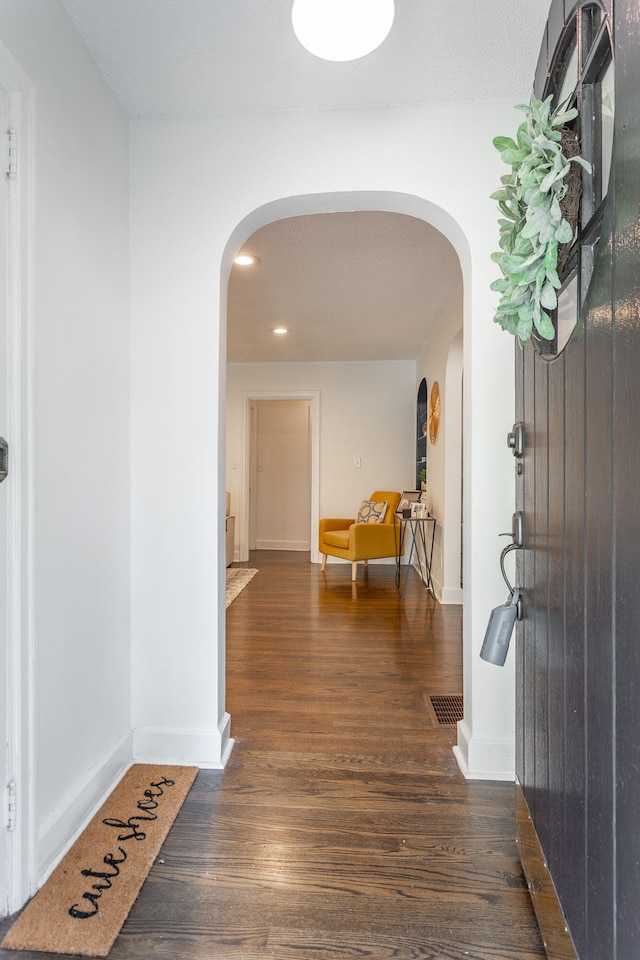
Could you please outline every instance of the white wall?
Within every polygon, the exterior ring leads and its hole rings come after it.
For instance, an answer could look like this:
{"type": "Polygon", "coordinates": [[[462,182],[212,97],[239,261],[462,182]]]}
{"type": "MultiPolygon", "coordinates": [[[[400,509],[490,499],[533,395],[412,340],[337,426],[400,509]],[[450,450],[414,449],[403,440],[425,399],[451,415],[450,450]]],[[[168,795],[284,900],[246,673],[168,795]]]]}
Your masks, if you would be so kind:
{"type": "MultiPolygon", "coordinates": [[[[32,199],[32,222],[23,224],[31,243],[31,254],[24,266],[31,302],[31,380],[34,476],[32,529],[35,592],[32,611],[35,636],[35,769],[31,772],[37,849],[32,851],[37,881],[110,781],[130,758],[129,380],[128,269],[128,124],[58,2],[35,0],[1,0],[0,36],[34,84],[35,102],[32,156],[23,153],[20,176],[32,199]]],[[[22,816],[29,814],[28,783],[18,783],[22,816]]],[[[28,748],[29,730],[24,730],[24,749],[28,748]]]]}
{"type": "MultiPolygon", "coordinates": [[[[512,342],[489,322],[495,298],[487,289],[496,272],[488,259],[496,238],[496,210],[489,198],[502,171],[490,138],[515,124],[511,104],[441,105],[415,109],[326,112],[134,123],[131,135],[131,340],[128,331],[127,123],[56,0],[0,0],[0,36],[36,85],[30,272],[34,491],[33,529],[36,736],[35,861],[40,875],[129,756],[131,688],[135,756],[223,764],[229,747],[229,720],[224,708],[224,546],[225,298],[232,253],[256,228],[280,216],[351,209],[384,209],[426,218],[449,238],[461,258],[465,288],[465,722],[460,731],[459,762],[473,776],[505,776],[513,769],[513,664],[501,671],[477,660],[490,606],[503,599],[503,585],[495,561],[496,532],[508,528],[513,500],[512,462],[503,441],[512,420],[512,342]],[[130,650],[130,584],[134,643],[130,650]],[[129,410],[131,414],[131,465],[129,472],[129,410]],[[130,569],[129,505],[132,509],[130,569]]],[[[362,486],[378,486],[379,472],[366,483],[364,466],[351,498],[356,502],[362,486]]],[[[335,485],[325,506],[338,506],[335,485]]]]}
{"type": "Polygon", "coordinates": [[[464,279],[465,459],[465,672],[466,724],[460,735],[459,761],[471,776],[510,776],[514,766],[513,664],[500,671],[477,660],[490,608],[502,599],[503,587],[494,552],[496,533],[507,528],[513,506],[513,466],[503,441],[513,417],[513,344],[491,321],[495,298],[488,287],[496,272],[489,258],[496,240],[496,209],[489,197],[503,171],[491,137],[515,124],[512,105],[477,103],[408,109],[285,114],[133,123],[132,132],[132,479],[133,485],[134,709],[139,755],[151,757],[170,747],[186,758],[222,763],[229,737],[229,719],[224,710],[224,604],[219,602],[224,570],[225,299],[232,254],[259,227],[282,216],[350,209],[384,209],[426,218],[445,234],[459,253],[464,279]]]}
{"type": "MultiPolygon", "coordinates": [[[[320,395],[319,504],[321,516],[354,516],[362,500],[378,489],[402,490],[411,487],[414,453],[413,439],[415,412],[414,382],[416,365],[412,362],[347,362],[341,363],[315,362],[317,363],[229,364],[227,370],[227,482],[233,503],[240,504],[242,500],[244,450],[243,445],[243,393],[318,391],[320,395]],[[353,459],[360,457],[362,467],[354,468],[353,459]],[[236,461],[239,469],[231,468],[236,461]]],[[[238,517],[236,522],[237,544],[241,535],[238,517]]],[[[317,545],[317,529],[312,534],[314,549],[317,545]]]]}
{"type": "Polygon", "coordinates": [[[439,384],[441,403],[441,417],[437,441],[434,445],[427,438],[427,491],[432,503],[431,510],[436,519],[432,567],[432,573],[436,594],[439,600],[446,603],[461,603],[463,598],[460,586],[460,541],[461,485],[460,480],[462,399],[460,389],[454,385],[457,371],[449,369],[449,360],[453,342],[461,332],[463,317],[462,284],[460,289],[436,324],[430,330],[416,365],[415,395],[422,379],[426,379],[428,391],[428,403],[434,382],[439,384]],[[451,500],[456,500],[457,511],[451,509],[451,500]],[[451,553],[457,550],[457,566],[451,553]],[[451,397],[452,390],[459,392],[457,397],[451,397]]]}

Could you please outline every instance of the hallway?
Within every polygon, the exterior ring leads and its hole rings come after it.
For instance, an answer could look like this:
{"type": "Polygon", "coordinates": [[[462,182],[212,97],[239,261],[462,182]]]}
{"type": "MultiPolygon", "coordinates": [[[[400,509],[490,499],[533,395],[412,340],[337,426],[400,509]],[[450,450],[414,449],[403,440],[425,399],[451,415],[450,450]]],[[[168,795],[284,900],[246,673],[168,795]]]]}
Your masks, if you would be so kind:
{"type": "MultiPolygon", "coordinates": [[[[393,566],[375,565],[352,586],[350,564],[329,564],[325,575],[302,553],[257,552],[248,563],[260,571],[227,611],[228,704],[236,744],[225,772],[202,770],[110,956],[115,960],[244,960],[322,958],[449,958],[479,960],[531,960],[545,956],[522,875],[514,841],[514,791],[512,785],[465,782],[451,753],[456,729],[434,724],[424,696],[461,693],[461,607],[436,605],[413,575],[403,604],[395,588],[393,566]]],[[[1,958],[18,955],[0,950],[1,958]]]]}

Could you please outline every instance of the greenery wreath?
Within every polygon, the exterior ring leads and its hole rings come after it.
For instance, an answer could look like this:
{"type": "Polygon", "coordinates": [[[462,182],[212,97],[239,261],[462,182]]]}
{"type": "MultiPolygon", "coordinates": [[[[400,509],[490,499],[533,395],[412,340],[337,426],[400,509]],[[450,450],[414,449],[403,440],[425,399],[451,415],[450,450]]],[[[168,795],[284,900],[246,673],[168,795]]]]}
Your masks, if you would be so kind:
{"type": "Polygon", "coordinates": [[[590,172],[592,166],[578,154],[567,158],[563,150],[562,128],[579,114],[576,109],[567,109],[567,100],[551,113],[552,95],[542,102],[532,94],[529,104],[516,105],[527,116],[516,133],[516,141],[507,137],[496,137],[493,142],[503,161],[511,167],[511,173],[501,177],[502,188],[491,195],[498,203],[502,216],[498,222],[500,228],[499,251],[492,254],[492,260],[499,265],[503,276],[491,284],[491,289],[502,294],[493,320],[524,343],[530,339],[534,328],[543,339],[552,340],[556,334],[549,312],[557,307],[557,290],[562,285],[558,273],[558,249],[560,245],[571,243],[574,237],[573,227],[563,215],[561,204],[568,190],[565,179],[574,161],[590,172]]]}

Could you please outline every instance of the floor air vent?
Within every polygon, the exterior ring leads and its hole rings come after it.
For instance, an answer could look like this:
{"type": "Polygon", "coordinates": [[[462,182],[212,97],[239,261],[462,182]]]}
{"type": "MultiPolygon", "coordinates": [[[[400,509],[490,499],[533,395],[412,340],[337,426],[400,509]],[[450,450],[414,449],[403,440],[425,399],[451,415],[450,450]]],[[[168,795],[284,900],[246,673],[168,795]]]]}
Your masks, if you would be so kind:
{"type": "Polygon", "coordinates": [[[455,696],[428,696],[426,704],[431,706],[436,721],[438,725],[454,725],[463,719],[463,695],[457,695],[455,696]]]}

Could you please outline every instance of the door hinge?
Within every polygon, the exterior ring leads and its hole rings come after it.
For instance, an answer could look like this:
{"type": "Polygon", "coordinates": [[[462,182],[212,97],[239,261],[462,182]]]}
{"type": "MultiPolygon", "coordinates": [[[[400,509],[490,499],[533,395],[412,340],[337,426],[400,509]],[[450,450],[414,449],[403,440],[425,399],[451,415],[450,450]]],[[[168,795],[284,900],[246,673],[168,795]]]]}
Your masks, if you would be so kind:
{"type": "Polygon", "coordinates": [[[5,161],[6,167],[6,175],[9,180],[16,180],[18,172],[18,161],[17,138],[17,134],[15,129],[11,128],[5,133],[6,147],[6,157],[5,161]]]}
{"type": "Polygon", "coordinates": [[[4,437],[0,437],[0,484],[7,478],[9,469],[9,446],[4,437]]]}
{"type": "Polygon", "coordinates": [[[17,787],[15,779],[7,783],[6,792],[6,826],[9,831],[12,831],[16,829],[17,810],[17,787]]]}

